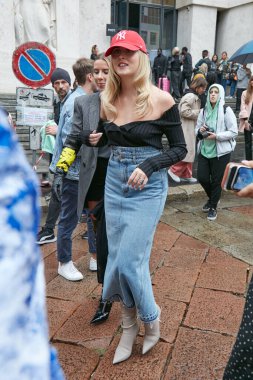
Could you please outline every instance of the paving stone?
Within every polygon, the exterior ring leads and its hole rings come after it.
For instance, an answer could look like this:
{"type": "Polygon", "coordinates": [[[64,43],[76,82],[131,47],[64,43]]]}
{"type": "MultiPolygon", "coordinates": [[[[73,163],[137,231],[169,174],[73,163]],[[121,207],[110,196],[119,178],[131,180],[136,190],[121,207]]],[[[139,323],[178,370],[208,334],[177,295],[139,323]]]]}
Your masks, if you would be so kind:
{"type": "Polygon", "coordinates": [[[78,223],[74,231],[73,232],[72,238],[73,236],[73,238],[80,234],[84,233],[87,230],[86,223],[78,223]]]}
{"type": "Polygon", "coordinates": [[[201,265],[203,262],[206,256],[208,249],[209,248],[204,248],[200,249],[184,247],[176,245],[175,247],[171,248],[171,250],[166,254],[164,262],[164,266],[168,266],[181,268],[185,268],[200,269],[201,265]]]}
{"type": "Polygon", "coordinates": [[[88,248],[88,244],[87,240],[83,239],[82,239],[81,235],[78,235],[77,237],[73,239],[73,244],[72,248],[75,250],[79,250],[84,253],[82,254],[87,254],[89,252],[88,248]]]}
{"type": "MultiPolygon", "coordinates": [[[[161,317],[160,315],[161,322],[160,326],[161,334],[161,340],[170,343],[174,343],[180,325],[181,325],[185,312],[186,308],[186,304],[182,302],[175,301],[165,297],[158,292],[157,293],[156,288],[154,293],[156,302],[161,308],[161,317]]],[[[144,328],[142,324],[140,334],[140,335],[144,336],[144,328]]]]}
{"type": "Polygon", "coordinates": [[[246,285],[247,271],[248,265],[230,256],[226,253],[222,251],[217,249],[211,248],[207,257],[206,261],[203,265],[196,285],[200,287],[221,290],[235,292],[233,293],[244,294],[245,292],[246,285]]]}
{"type": "Polygon", "coordinates": [[[155,274],[152,279],[152,283],[153,283],[156,294],[159,293],[168,298],[179,301],[188,302],[190,301],[192,292],[198,276],[198,270],[189,269],[183,268],[177,268],[167,267],[163,266],[157,270],[155,274]]]}
{"type": "Polygon", "coordinates": [[[225,226],[229,229],[231,236],[231,231],[237,237],[236,233],[238,230],[242,230],[239,232],[243,232],[245,233],[249,232],[249,227],[252,231],[253,224],[253,220],[250,217],[250,215],[248,215],[248,219],[247,223],[248,227],[248,232],[245,228],[245,219],[246,215],[245,213],[241,213],[239,207],[236,212],[231,210],[232,209],[223,209],[220,211],[218,211],[218,216],[217,220],[219,224],[221,224],[225,226]]]}
{"type": "Polygon", "coordinates": [[[228,245],[236,244],[240,241],[244,241],[244,240],[249,238],[249,233],[244,229],[238,229],[235,223],[235,216],[231,213],[231,221],[232,227],[228,225],[227,221],[226,219],[226,223],[220,223],[219,215],[215,221],[211,222],[207,220],[205,215],[201,214],[200,216],[193,213],[188,213],[178,212],[174,218],[166,217],[166,208],[162,219],[173,227],[187,235],[191,236],[200,240],[206,243],[215,247],[222,247],[228,245]]]}
{"type": "Polygon", "coordinates": [[[55,252],[53,252],[44,259],[44,269],[46,284],[53,280],[58,275],[57,270],[58,266],[58,262],[56,257],[55,252]]]}
{"type": "Polygon", "coordinates": [[[60,343],[54,343],[54,345],[58,351],[58,357],[66,378],[66,380],[82,380],[89,379],[96,368],[99,362],[99,356],[96,352],[85,347],[70,344],[60,343]]]}
{"type": "Polygon", "coordinates": [[[175,243],[178,239],[180,237],[181,233],[177,231],[172,227],[164,223],[160,222],[158,225],[155,235],[154,240],[154,244],[156,248],[159,248],[165,250],[169,250],[175,243]]]}
{"type": "Polygon", "coordinates": [[[251,232],[250,231],[251,237],[246,239],[245,236],[243,239],[239,238],[238,237],[238,242],[233,244],[220,246],[220,248],[224,251],[237,258],[251,265],[253,265],[252,245],[253,245],[253,236],[251,232]]]}
{"type": "Polygon", "coordinates": [[[56,252],[57,249],[56,242],[52,243],[49,243],[41,245],[40,246],[42,257],[43,258],[45,258],[55,252],[56,252]]]}
{"type": "Polygon", "coordinates": [[[206,332],[188,329],[184,328],[180,328],[176,343],[172,354],[172,358],[169,364],[164,380],[222,380],[223,373],[231,351],[235,339],[232,337],[210,332],[206,332]]]}
{"type": "Polygon", "coordinates": [[[69,300],[74,300],[78,302],[82,302],[86,296],[90,294],[97,286],[97,277],[96,272],[90,272],[87,267],[87,257],[83,257],[76,262],[77,269],[78,268],[84,276],[84,279],[81,281],[73,282],[65,279],[59,275],[50,282],[47,286],[47,296],[54,298],[69,300]]]}
{"type": "Polygon", "coordinates": [[[167,252],[162,249],[160,249],[153,247],[151,254],[149,266],[150,268],[150,273],[152,274],[156,269],[158,267],[163,265],[164,259],[167,254],[167,252]]]}
{"type": "Polygon", "coordinates": [[[197,328],[203,330],[210,330],[216,332],[225,333],[231,335],[236,336],[241,320],[245,299],[234,295],[227,292],[215,291],[207,289],[196,288],[193,294],[187,314],[184,323],[184,325],[194,328],[197,328]]]}
{"type": "Polygon", "coordinates": [[[241,214],[249,216],[253,216],[253,207],[252,205],[249,205],[245,206],[233,207],[229,208],[229,210],[237,213],[241,213],[241,214]]]}
{"type": "Polygon", "coordinates": [[[191,249],[201,249],[205,250],[205,251],[209,249],[209,245],[193,237],[185,235],[186,234],[181,234],[181,235],[177,241],[176,242],[175,247],[179,247],[191,249]]]}
{"type": "Polygon", "coordinates": [[[77,308],[79,304],[78,303],[69,301],[47,298],[47,308],[49,324],[49,335],[51,340],[54,335],[64,323],[73,313],[77,308]]]}
{"type": "Polygon", "coordinates": [[[54,338],[57,340],[81,344],[89,348],[104,349],[109,345],[121,322],[121,316],[119,303],[114,303],[109,317],[107,321],[101,324],[93,325],[89,323],[92,318],[98,305],[98,299],[86,298],[70,318],[66,322],[57,333],[54,338]]]}
{"type": "Polygon", "coordinates": [[[160,342],[149,352],[145,355],[141,355],[143,340],[142,338],[138,338],[134,346],[132,355],[128,360],[115,365],[112,364],[114,353],[120,338],[118,335],[113,341],[92,377],[93,380],[103,380],[107,379],[114,380],[160,380],[162,376],[166,363],[168,357],[171,351],[172,346],[169,344],[160,342]]]}

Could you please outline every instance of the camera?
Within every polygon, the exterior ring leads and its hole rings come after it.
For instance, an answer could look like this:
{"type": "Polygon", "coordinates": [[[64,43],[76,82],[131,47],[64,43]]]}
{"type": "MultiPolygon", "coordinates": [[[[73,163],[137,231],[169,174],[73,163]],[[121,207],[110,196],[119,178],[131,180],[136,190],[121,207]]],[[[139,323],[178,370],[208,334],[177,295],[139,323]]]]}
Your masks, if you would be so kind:
{"type": "Polygon", "coordinates": [[[204,127],[206,128],[205,131],[201,132],[199,130],[198,134],[198,138],[201,140],[206,138],[210,135],[209,134],[208,132],[212,132],[213,133],[214,131],[215,130],[206,126],[204,127]]]}

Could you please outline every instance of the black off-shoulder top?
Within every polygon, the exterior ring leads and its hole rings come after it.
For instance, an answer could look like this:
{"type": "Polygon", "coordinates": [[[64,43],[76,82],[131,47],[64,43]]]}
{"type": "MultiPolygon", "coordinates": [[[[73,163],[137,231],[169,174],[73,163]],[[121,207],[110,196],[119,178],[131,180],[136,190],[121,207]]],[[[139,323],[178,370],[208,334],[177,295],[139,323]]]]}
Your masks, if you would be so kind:
{"type": "MultiPolygon", "coordinates": [[[[166,168],[180,161],[186,156],[187,152],[186,145],[182,129],[177,105],[173,105],[170,109],[165,112],[160,118],[155,120],[135,121],[119,126],[112,122],[107,122],[100,120],[97,130],[97,132],[102,132],[103,134],[97,145],[98,147],[107,144],[111,146],[137,147],[144,146],[150,146],[156,148],[161,151],[161,154],[149,158],[139,165],[139,168],[149,177],[153,172],[163,168],[166,168]],[[162,141],[162,137],[164,134],[167,138],[168,142],[168,146],[163,146],[162,141]]],[[[83,143],[89,146],[89,133],[82,131],[79,137],[83,143]]]]}

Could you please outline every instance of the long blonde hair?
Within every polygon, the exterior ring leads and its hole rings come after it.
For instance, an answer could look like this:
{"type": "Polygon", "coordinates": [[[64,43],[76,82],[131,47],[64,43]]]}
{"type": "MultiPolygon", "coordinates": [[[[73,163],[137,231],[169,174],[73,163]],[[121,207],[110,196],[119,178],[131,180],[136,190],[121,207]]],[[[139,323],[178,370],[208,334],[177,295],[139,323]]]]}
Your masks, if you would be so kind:
{"type": "Polygon", "coordinates": [[[208,70],[208,65],[206,63],[202,63],[199,67],[199,68],[204,74],[205,76],[207,74],[208,70]]]}
{"type": "Polygon", "coordinates": [[[248,104],[251,102],[253,95],[253,88],[251,84],[251,82],[253,79],[253,75],[252,75],[249,80],[248,85],[246,90],[245,103],[248,104]]]}
{"type": "MultiPolygon", "coordinates": [[[[150,97],[151,91],[151,76],[150,63],[148,58],[146,54],[140,51],[136,52],[139,56],[139,65],[134,79],[133,84],[137,92],[136,106],[134,112],[138,118],[142,118],[152,106],[150,97]]],[[[120,78],[114,70],[110,59],[109,66],[109,75],[107,80],[106,87],[101,96],[102,107],[106,114],[108,120],[112,121],[117,118],[117,110],[114,104],[117,98],[119,97],[121,89],[121,82],[120,78]]]]}

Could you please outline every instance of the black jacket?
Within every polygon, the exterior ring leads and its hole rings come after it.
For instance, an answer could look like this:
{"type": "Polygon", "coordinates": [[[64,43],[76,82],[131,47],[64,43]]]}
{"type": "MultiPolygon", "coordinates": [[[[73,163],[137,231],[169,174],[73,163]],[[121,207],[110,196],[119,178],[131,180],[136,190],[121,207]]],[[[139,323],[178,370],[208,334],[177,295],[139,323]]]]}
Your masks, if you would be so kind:
{"type": "Polygon", "coordinates": [[[168,61],[168,69],[172,71],[181,71],[181,66],[182,62],[179,56],[180,55],[175,55],[171,57],[170,57],[168,61]]]}
{"type": "Polygon", "coordinates": [[[192,57],[190,53],[186,53],[186,54],[181,57],[183,57],[182,61],[183,65],[183,72],[188,73],[192,73],[192,57]]]}
{"type": "Polygon", "coordinates": [[[204,63],[206,63],[208,67],[208,71],[210,71],[211,67],[211,60],[207,57],[205,58],[203,58],[198,61],[195,66],[195,69],[198,69],[199,67],[200,66],[204,63]]]}
{"type": "Polygon", "coordinates": [[[156,56],[154,60],[153,69],[153,71],[157,77],[162,77],[162,76],[167,74],[167,59],[162,53],[160,56],[156,56]]]}

